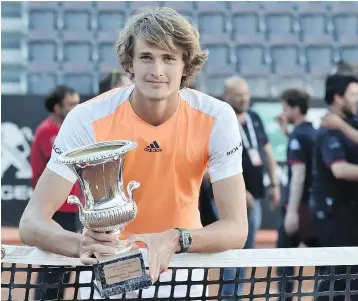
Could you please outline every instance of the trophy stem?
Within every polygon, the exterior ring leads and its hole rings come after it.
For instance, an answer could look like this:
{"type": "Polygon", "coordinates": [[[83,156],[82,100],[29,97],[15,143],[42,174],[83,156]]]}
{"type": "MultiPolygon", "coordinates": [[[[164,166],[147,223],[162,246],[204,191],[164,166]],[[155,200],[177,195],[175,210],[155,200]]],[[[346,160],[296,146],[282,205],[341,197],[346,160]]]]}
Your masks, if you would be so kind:
{"type": "MultiPolygon", "coordinates": [[[[129,252],[133,247],[132,244],[125,244],[123,240],[119,242],[122,242],[121,245],[120,245],[115,248],[116,250],[116,254],[114,255],[118,255],[129,252]]],[[[121,230],[124,228],[119,229],[114,231],[106,231],[107,234],[111,234],[116,235],[119,237],[120,237],[121,230]]],[[[100,256],[111,256],[114,254],[104,253],[100,253],[100,256]]],[[[99,254],[96,255],[97,259],[98,259],[99,254]]]]}

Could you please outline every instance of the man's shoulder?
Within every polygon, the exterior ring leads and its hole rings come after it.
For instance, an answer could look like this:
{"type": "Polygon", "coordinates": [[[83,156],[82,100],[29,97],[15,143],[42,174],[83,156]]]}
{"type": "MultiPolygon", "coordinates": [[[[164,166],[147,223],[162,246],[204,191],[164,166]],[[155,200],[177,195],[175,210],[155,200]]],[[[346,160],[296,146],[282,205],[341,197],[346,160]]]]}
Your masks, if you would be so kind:
{"type": "Polygon", "coordinates": [[[295,127],[293,131],[292,132],[292,136],[293,136],[299,139],[311,140],[315,138],[316,134],[316,130],[313,126],[311,122],[306,122],[301,126],[295,127]]]}
{"type": "Polygon", "coordinates": [[[329,130],[328,129],[321,126],[317,129],[316,133],[317,137],[317,138],[321,138],[328,134],[329,134],[329,130]]]}
{"type": "Polygon", "coordinates": [[[259,114],[254,110],[255,109],[249,108],[247,112],[250,116],[250,117],[255,118],[261,119],[260,118],[259,114]]]}
{"type": "Polygon", "coordinates": [[[49,135],[50,134],[56,133],[59,131],[60,127],[60,126],[48,119],[45,119],[39,124],[35,131],[34,135],[37,136],[49,135]]]}
{"type": "Polygon", "coordinates": [[[328,147],[333,149],[334,148],[342,143],[344,143],[344,138],[343,134],[339,131],[321,127],[317,130],[316,143],[321,147],[328,147]],[[330,147],[333,146],[335,147],[330,147]]]}
{"type": "MultiPolygon", "coordinates": [[[[251,108],[246,112],[248,113],[251,118],[254,123],[259,124],[263,124],[262,120],[259,114],[251,108]]],[[[254,125],[255,127],[255,124],[254,125]]]]}
{"type": "Polygon", "coordinates": [[[79,119],[83,118],[84,120],[91,121],[95,121],[99,119],[103,118],[114,113],[121,105],[125,103],[128,99],[134,88],[134,85],[130,85],[126,86],[113,89],[101,94],[78,105],[70,112],[72,118],[79,119]]]}
{"type": "Polygon", "coordinates": [[[220,118],[234,112],[230,105],[225,102],[214,97],[199,91],[193,89],[185,88],[180,91],[180,95],[183,100],[192,108],[210,116],[215,119],[220,118]]]}

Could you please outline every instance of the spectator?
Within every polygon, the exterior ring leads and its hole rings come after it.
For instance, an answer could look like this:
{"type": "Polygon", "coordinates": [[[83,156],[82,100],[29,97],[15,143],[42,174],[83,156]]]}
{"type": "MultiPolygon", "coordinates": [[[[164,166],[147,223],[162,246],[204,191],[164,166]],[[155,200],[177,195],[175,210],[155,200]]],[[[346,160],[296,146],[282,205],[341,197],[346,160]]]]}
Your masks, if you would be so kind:
{"type": "MultiPolygon", "coordinates": [[[[297,248],[303,241],[307,247],[319,247],[318,237],[317,239],[308,206],[309,198],[309,190],[312,180],[312,161],[316,132],[311,122],[306,121],[306,117],[309,106],[310,97],[305,91],[297,89],[290,89],[283,92],[280,98],[283,104],[283,113],[279,118],[281,126],[286,133],[288,124],[295,126],[289,136],[287,151],[288,183],[283,199],[283,205],[281,209],[281,221],[279,226],[277,248],[297,248]]],[[[278,268],[278,275],[294,276],[294,267],[288,267],[286,268],[278,268]]],[[[284,291],[288,293],[293,292],[293,281],[287,281],[284,291]]],[[[293,300],[291,297],[286,297],[287,301],[293,300]]],[[[281,284],[279,281],[280,291],[282,291],[281,284]]]]}
{"type": "MultiPolygon", "coordinates": [[[[263,179],[264,177],[264,158],[266,158],[268,165],[268,172],[271,183],[270,186],[270,194],[275,205],[278,206],[280,199],[280,187],[275,177],[276,173],[276,162],[274,158],[273,152],[261,119],[258,114],[249,108],[250,104],[250,92],[247,82],[242,78],[234,76],[226,80],[225,85],[224,101],[230,104],[236,113],[239,125],[243,143],[243,152],[242,156],[243,172],[246,188],[249,228],[248,237],[244,248],[250,249],[255,247],[255,233],[261,228],[262,214],[262,207],[261,203],[265,196],[263,179]]],[[[235,279],[236,269],[224,269],[224,279],[235,279]]],[[[226,285],[223,289],[223,295],[233,295],[234,285],[226,285]]],[[[242,279],[244,277],[245,269],[241,269],[240,274],[242,279]]],[[[238,294],[241,294],[242,286],[239,286],[239,290],[238,294]]]]}
{"type": "MultiPolygon", "coordinates": [[[[318,131],[315,147],[314,168],[312,190],[310,206],[313,213],[320,244],[324,247],[358,246],[358,221],[357,217],[358,205],[358,145],[346,137],[342,132],[321,127],[318,131]]],[[[358,81],[355,77],[347,75],[330,75],[326,81],[326,87],[325,100],[331,113],[339,116],[352,126],[357,128],[357,124],[354,120],[356,112],[356,104],[358,97],[358,81]]],[[[346,287],[346,280],[336,280],[335,285],[335,291],[344,291],[346,287]]],[[[329,291],[330,281],[322,281],[319,287],[319,291],[329,291]]],[[[358,280],[352,280],[349,290],[358,290],[358,280]]],[[[335,273],[346,273],[346,267],[336,267],[335,273]]],[[[321,301],[327,301],[330,297],[322,296],[316,300],[321,301]]],[[[335,300],[345,300],[344,296],[335,298],[335,300]]],[[[352,297],[351,301],[358,301],[358,296],[352,297]]],[[[356,273],[354,266],[351,272],[356,273]]]]}

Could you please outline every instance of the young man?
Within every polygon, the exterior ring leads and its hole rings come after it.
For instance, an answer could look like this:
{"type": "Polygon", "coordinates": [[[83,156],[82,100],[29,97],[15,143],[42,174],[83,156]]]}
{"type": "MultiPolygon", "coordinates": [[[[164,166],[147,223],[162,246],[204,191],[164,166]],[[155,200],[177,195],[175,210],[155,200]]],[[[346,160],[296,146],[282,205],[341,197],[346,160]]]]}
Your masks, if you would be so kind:
{"type": "MultiPolygon", "coordinates": [[[[54,141],[59,132],[61,125],[69,112],[79,104],[80,100],[79,94],[71,87],[60,85],[55,88],[45,99],[45,106],[50,116],[40,123],[35,132],[31,150],[30,160],[32,171],[32,187],[35,188],[40,177],[50,159],[54,141]]],[[[66,203],[66,197],[64,197],[60,208],[53,215],[52,219],[67,231],[78,232],[81,227],[79,220],[77,208],[66,203]]],[[[56,283],[59,276],[57,273],[49,272],[43,280],[39,275],[39,282],[56,283]]],[[[63,298],[63,289],[59,293],[57,289],[46,289],[46,300],[56,299],[58,294],[63,298]]],[[[73,187],[70,193],[82,199],[82,193],[78,181],[73,187]]],[[[69,281],[69,274],[64,274],[64,282],[69,281]]],[[[39,290],[36,290],[36,297],[41,298],[39,290]]]]}
{"type": "MultiPolygon", "coordinates": [[[[282,216],[281,222],[279,226],[277,248],[297,248],[303,241],[307,247],[318,247],[319,245],[315,232],[308,205],[309,201],[309,191],[312,180],[312,161],[316,132],[311,122],[306,121],[306,115],[309,107],[310,97],[305,91],[297,89],[288,89],[281,94],[280,98],[283,104],[283,113],[280,120],[284,120],[286,124],[292,124],[294,127],[289,136],[287,151],[288,183],[286,191],[283,200],[283,205],[281,210],[282,216]]],[[[292,292],[293,288],[293,282],[287,282],[284,292],[292,292]]],[[[286,268],[287,275],[293,275],[294,268],[286,268]]],[[[284,268],[279,268],[277,273],[282,274],[284,268]]],[[[291,298],[286,299],[291,301],[291,298]]]]}
{"type": "MultiPolygon", "coordinates": [[[[244,247],[248,231],[245,186],[242,174],[241,157],[242,150],[240,134],[235,114],[229,105],[197,91],[185,88],[200,70],[207,58],[207,53],[201,50],[198,31],[182,16],[168,8],[146,9],[134,15],[122,31],[116,46],[119,59],[125,71],[132,75],[135,83],[126,87],[114,89],[76,107],[67,117],[55,141],[56,149],[63,152],[76,147],[102,141],[125,139],[136,141],[139,147],[127,154],[124,170],[124,184],[133,179],[142,184],[136,192],[135,200],[138,207],[138,214],[135,220],[127,226],[120,237],[131,242],[144,242],[148,249],[149,273],[155,283],[161,272],[166,270],[173,254],[177,252],[217,252],[244,247]],[[221,220],[202,229],[198,207],[198,201],[200,185],[207,166],[209,171],[221,220]],[[146,147],[154,141],[159,145],[161,152],[149,152],[146,147]],[[192,237],[192,244],[181,244],[179,238],[184,235],[192,237]],[[180,232],[174,228],[186,228],[180,232]]],[[[118,237],[113,234],[96,233],[89,230],[80,235],[64,230],[50,218],[68,194],[76,178],[68,168],[56,163],[57,153],[53,150],[51,159],[40,179],[20,222],[20,234],[23,242],[47,251],[80,258],[85,265],[97,262],[92,256],[94,252],[114,253],[114,248],[118,243],[118,237]]]]}
{"type": "MultiPolygon", "coordinates": [[[[333,247],[358,246],[358,221],[357,217],[358,205],[358,144],[349,139],[337,130],[330,130],[321,127],[318,131],[315,147],[313,182],[310,204],[315,218],[317,234],[323,247],[333,247]]],[[[325,100],[331,113],[339,116],[354,127],[354,119],[356,112],[356,105],[358,98],[358,81],[355,77],[343,75],[330,75],[326,81],[326,87],[325,100]]],[[[335,281],[335,291],[343,291],[347,288],[345,280],[335,281]]],[[[329,291],[329,281],[323,281],[318,291],[329,291]]],[[[350,290],[358,290],[358,281],[351,281],[350,290]]],[[[345,267],[337,267],[335,273],[346,273],[345,267]]],[[[358,296],[351,296],[351,301],[358,301],[358,296]]],[[[328,300],[328,297],[318,297],[319,301],[328,300]]],[[[344,296],[334,298],[336,300],[345,300],[344,296]]],[[[357,272],[352,268],[352,273],[357,272]]]]}

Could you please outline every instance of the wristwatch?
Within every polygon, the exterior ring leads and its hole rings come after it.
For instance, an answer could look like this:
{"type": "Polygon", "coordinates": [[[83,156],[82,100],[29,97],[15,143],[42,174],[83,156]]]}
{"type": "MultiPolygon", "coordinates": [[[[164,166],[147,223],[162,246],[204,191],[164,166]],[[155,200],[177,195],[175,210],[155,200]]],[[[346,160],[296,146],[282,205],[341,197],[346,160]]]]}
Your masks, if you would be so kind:
{"type": "Polygon", "coordinates": [[[187,230],[182,228],[174,228],[180,232],[179,241],[181,249],[178,253],[183,253],[185,252],[191,247],[192,243],[192,237],[191,233],[187,230]]]}

